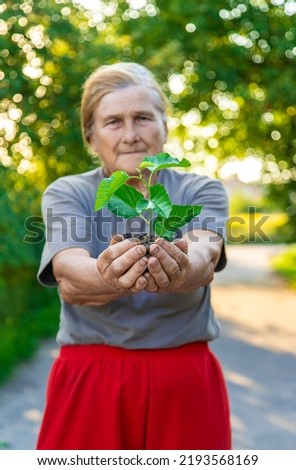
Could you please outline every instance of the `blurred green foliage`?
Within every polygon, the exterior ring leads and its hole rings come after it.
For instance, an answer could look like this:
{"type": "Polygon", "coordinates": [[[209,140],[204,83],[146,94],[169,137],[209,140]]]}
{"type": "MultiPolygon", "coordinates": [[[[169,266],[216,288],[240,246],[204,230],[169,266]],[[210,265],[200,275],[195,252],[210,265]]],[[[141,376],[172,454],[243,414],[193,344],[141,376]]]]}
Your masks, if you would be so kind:
{"type": "MultiPolygon", "coordinates": [[[[31,214],[23,212],[19,213],[14,210],[6,192],[1,192],[0,197],[0,235],[1,239],[0,250],[0,374],[0,383],[8,378],[19,361],[31,357],[38,345],[40,339],[54,335],[58,326],[58,319],[59,305],[57,294],[54,290],[46,290],[36,282],[36,271],[42,248],[41,243],[24,243],[24,238],[26,234],[25,225],[26,218],[31,214]]],[[[0,169],[1,178],[4,170],[0,169]]]]}
{"type": "Polygon", "coordinates": [[[220,168],[226,163],[252,156],[261,160],[263,166],[262,185],[274,195],[281,209],[287,212],[292,226],[296,227],[295,149],[296,138],[295,38],[296,34],[294,2],[255,0],[219,0],[215,2],[171,0],[169,6],[165,0],[116,0],[92,2],[92,11],[85,11],[79,3],[68,0],[32,0],[16,1],[6,0],[0,4],[1,17],[0,38],[0,64],[1,160],[7,170],[7,183],[12,192],[34,188],[38,194],[54,179],[61,175],[83,171],[91,167],[93,163],[81,140],[79,110],[82,84],[91,71],[100,65],[121,60],[140,62],[151,68],[161,83],[172,104],[172,118],[169,123],[171,139],[176,154],[189,158],[198,170],[210,172],[218,176],[220,168]],[[212,161],[211,170],[207,162],[212,161]]]}
{"type": "Polygon", "coordinates": [[[19,270],[4,268],[1,267],[0,276],[0,301],[1,305],[0,318],[0,384],[10,377],[16,364],[23,360],[31,357],[34,353],[39,345],[42,338],[53,337],[57,330],[58,324],[59,303],[56,292],[52,289],[46,290],[34,282],[36,270],[23,265],[19,270]]]}
{"type": "Polygon", "coordinates": [[[272,266],[275,270],[286,278],[287,278],[291,286],[296,290],[296,246],[294,243],[286,250],[273,258],[271,262],[272,266]]]}
{"type": "MultiPolygon", "coordinates": [[[[296,131],[295,42],[296,30],[294,2],[259,0],[218,0],[214,2],[190,0],[139,0],[115,0],[92,2],[92,11],[85,10],[77,0],[1,0],[0,9],[0,171],[1,184],[0,205],[0,352],[1,370],[9,369],[18,357],[25,357],[34,349],[35,337],[52,334],[57,323],[57,301],[55,292],[42,288],[35,279],[42,247],[42,239],[30,244],[24,242],[26,219],[32,215],[40,218],[40,198],[45,187],[59,176],[85,171],[96,165],[83,145],[80,129],[79,114],[81,90],[86,77],[99,65],[121,61],[136,61],[149,67],[157,76],[172,105],[169,127],[171,136],[168,151],[177,156],[187,157],[196,170],[220,177],[226,164],[250,157],[260,160],[262,167],[261,186],[272,202],[273,209],[283,213],[286,223],[277,230],[283,232],[286,241],[296,239],[296,151],[296,131]]],[[[260,201],[260,206],[263,211],[264,202],[260,201]]]]}

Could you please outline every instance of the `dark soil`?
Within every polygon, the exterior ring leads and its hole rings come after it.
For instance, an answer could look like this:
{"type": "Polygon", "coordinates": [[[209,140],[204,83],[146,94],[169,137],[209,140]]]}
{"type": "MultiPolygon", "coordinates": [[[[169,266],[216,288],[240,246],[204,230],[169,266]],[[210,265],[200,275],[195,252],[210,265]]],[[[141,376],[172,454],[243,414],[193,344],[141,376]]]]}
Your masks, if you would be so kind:
{"type": "Polygon", "coordinates": [[[150,236],[146,233],[127,233],[123,234],[123,237],[127,239],[131,238],[135,238],[140,240],[141,244],[146,247],[147,251],[147,256],[149,256],[149,249],[150,245],[154,243],[157,237],[154,235],[150,235],[150,236]]]}

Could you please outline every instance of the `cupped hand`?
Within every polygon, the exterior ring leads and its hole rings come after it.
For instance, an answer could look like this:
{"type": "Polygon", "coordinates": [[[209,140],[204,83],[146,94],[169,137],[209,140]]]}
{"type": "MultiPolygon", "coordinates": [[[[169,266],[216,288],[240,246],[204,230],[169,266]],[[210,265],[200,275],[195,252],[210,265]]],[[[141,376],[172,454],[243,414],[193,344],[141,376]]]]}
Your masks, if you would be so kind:
{"type": "Polygon", "coordinates": [[[150,257],[147,264],[148,272],[144,273],[147,281],[146,291],[151,292],[163,293],[166,292],[181,292],[185,285],[187,279],[190,275],[192,271],[192,265],[187,255],[188,247],[187,241],[183,239],[176,240],[175,242],[169,242],[159,237],[150,248],[150,257]]]}
{"type": "Polygon", "coordinates": [[[124,239],[119,235],[113,236],[109,247],[101,253],[97,259],[97,268],[104,280],[116,290],[124,294],[136,293],[144,289],[147,285],[147,280],[143,274],[146,272],[148,259],[146,256],[146,248],[140,244],[139,240],[135,239],[124,239]]]}

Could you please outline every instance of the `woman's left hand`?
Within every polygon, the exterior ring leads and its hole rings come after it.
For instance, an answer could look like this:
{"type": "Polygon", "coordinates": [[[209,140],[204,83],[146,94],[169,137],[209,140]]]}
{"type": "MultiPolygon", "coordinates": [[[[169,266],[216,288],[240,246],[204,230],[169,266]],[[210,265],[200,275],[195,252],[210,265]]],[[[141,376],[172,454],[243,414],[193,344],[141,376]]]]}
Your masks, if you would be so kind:
{"type": "Polygon", "coordinates": [[[148,271],[144,275],[148,281],[145,290],[149,292],[155,292],[160,293],[172,291],[176,292],[181,291],[192,270],[192,266],[189,258],[187,254],[188,248],[187,240],[181,239],[174,242],[169,242],[159,237],[154,244],[150,246],[150,257],[147,265],[148,271]]]}
{"type": "Polygon", "coordinates": [[[220,258],[223,247],[223,238],[214,232],[198,229],[185,233],[183,238],[173,242],[169,242],[163,239],[157,239],[150,249],[151,256],[148,260],[147,266],[148,270],[144,275],[147,281],[146,291],[160,293],[169,292],[182,293],[186,293],[211,283],[214,277],[215,268],[220,258]]]}

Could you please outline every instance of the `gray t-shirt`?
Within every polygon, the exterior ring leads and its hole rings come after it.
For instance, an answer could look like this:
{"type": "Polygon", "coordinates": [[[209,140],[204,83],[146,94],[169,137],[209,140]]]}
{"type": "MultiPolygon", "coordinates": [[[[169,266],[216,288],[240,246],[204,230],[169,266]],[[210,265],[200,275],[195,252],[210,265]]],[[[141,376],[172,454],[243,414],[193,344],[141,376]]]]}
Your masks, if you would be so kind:
{"type": "MultiPolygon", "coordinates": [[[[143,291],[134,295],[128,295],[101,306],[86,306],[67,303],[61,298],[60,326],[57,336],[58,345],[81,344],[106,344],[130,349],[175,347],[197,341],[209,341],[219,337],[220,328],[210,304],[210,286],[204,286],[191,293],[182,294],[168,293],[160,294],[143,291]]],[[[55,287],[57,283],[53,275],[51,259],[61,250],[72,247],[86,248],[92,257],[97,258],[99,254],[109,246],[112,234],[119,233],[146,231],[142,219],[126,220],[114,215],[106,208],[95,213],[93,209],[98,184],[103,177],[101,167],[86,173],[59,178],[48,187],[43,196],[42,205],[43,216],[46,227],[46,240],[37,277],[41,285],[55,287]]],[[[190,173],[180,172],[166,169],[159,172],[157,181],[164,185],[174,204],[199,204],[204,206],[202,213],[183,228],[181,232],[185,233],[194,228],[201,228],[218,233],[224,237],[228,203],[226,193],[220,181],[190,173]]],[[[223,269],[226,263],[224,249],[215,271],[223,269]]],[[[217,237],[214,232],[213,239],[217,237]]]]}

